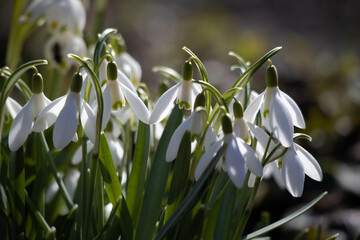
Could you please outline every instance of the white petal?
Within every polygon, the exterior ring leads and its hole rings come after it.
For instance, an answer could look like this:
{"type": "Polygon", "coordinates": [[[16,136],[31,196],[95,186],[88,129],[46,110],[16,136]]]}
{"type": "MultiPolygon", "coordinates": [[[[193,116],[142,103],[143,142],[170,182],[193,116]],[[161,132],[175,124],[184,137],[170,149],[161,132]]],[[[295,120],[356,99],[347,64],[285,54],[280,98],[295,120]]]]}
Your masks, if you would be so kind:
{"type": "Polygon", "coordinates": [[[169,89],[160,97],[155,105],[153,110],[149,119],[149,123],[152,124],[159,122],[167,116],[171,110],[173,106],[173,103],[177,95],[178,90],[181,85],[181,81],[169,89]]]}
{"type": "Polygon", "coordinates": [[[288,108],[287,108],[291,116],[293,123],[295,126],[300,128],[305,129],[305,122],[304,118],[300,109],[294,100],[284,92],[280,91],[281,98],[288,104],[288,108]]]}
{"type": "Polygon", "coordinates": [[[12,124],[9,134],[9,147],[11,151],[15,151],[17,150],[23,145],[31,131],[34,115],[34,108],[33,103],[34,97],[32,97],[24,106],[16,116],[12,124]]]}
{"type": "Polygon", "coordinates": [[[277,161],[273,161],[273,162],[266,164],[264,168],[264,178],[269,178],[267,177],[273,176],[274,179],[279,188],[284,189],[285,189],[285,184],[282,177],[282,174],[280,170],[277,166],[277,161]]]}
{"type": "Polygon", "coordinates": [[[48,105],[52,102],[43,94],[45,93],[41,93],[39,94],[33,94],[34,101],[33,106],[34,104],[34,117],[37,117],[40,112],[48,105]]]}
{"type": "Polygon", "coordinates": [[[124,85],[120,83],[120,87],[121,86],[126,99],[137,117],[143,122],[147,124],[149,124],[149,119],[150,115],[148,110],[144,103],[136,93],[135,91],[135,93],[129,89],[124,85]]]}
{"type": "Polygon", "coordinates": [[[214,144],[207,150],[205,152],[200,159],[197,166],[195,170],[195,180],[198,181],[201,176],[217,152],[220,148],[223,143],[223,141],[219,141],[214,144]]]}
{"type": "Polygon", "coordinates": [[[88,104],[88,103],[83,100],[82,100],[81,119],[81,123],[84,131],[86,135],[90,140],[91,142],[95,143],[96,131],[96,115],[88,104]]]}
{"type": "Polygon", "coordinates": [[[227,146],[225,155],[225,159],[226,169],[229,176],[231,180],[237,188],[241,188],[243,184],[246,174],[246,170],[245,161],[238,147],[237,142],[234,136],[230,138],[229,137],[227,141],[226,139],[227,146]]]}
{"type": "Polygon", "coordinates": [[[202,88],[201,85],[200,85],[196,83],[192,82],[191,86],[193,93],[195,97],[202,92],[202,88]]]}
{"type": "Polygon", "coordinates": [[[44,108],[37,117],[32,130],[35,132],[39,132],[43,131],[48,128],[55,122],[57,117],[64,106],[64,105],[66,101],[66,95],[63,96],[55,100],[44,108]]]}
{"type": "Polygon", "coordinates": [[[280,97],[279,94],[274,94],[273,98],[270,104],[269,114],[269,118],[271,129],[274,133],[274,137],[279,140],[281,144],[285,147],[291,147],[293,143],[293,135],[294,131],[292,122],[291,117],[288,112],[286,108],[286,105],[282,102],[280,97]]]}
{"type": "Polygon", "coordinates": [[[265,91],[259,95],[255,100],[251,102],[247,108],[245,109],[244,114],[244,118],[248,121],[252,123],[254,122],[257,114],[262,104],[263,104],[265,91]]]}
{"type": "Polygon", "coordinates": [[[31,2],[25,12],[25,14],[20,17],[20,20],[23,21],[32,21],[44,14],[53,4],[57,2],[57,0],[35,0],[31,2]]]}
{"type": "Polygon", "coordinates": [[[59,114],[59,115],[55,123],[53,131],[53,139],[54,147],[58,149],[61,149],[68,145],[73,138],[75,133],[76,133],[78,127],[79,119],[78,107],[74,98],[70,98],[67,102],[66,104],[59,114]]]}
{"type": "Polygon", "coordinates": [[[175,159],[177,155],[180,144],[184,134],[186,130],[190,130],[190,128],[192,124],[192,120],[194,119],[193,114],[191,116],[180,124],[173,134],[169,143],[166,154],[166,161],[169,162],[175,159]]]}
{"type": "Polygon", "coordinates": [[[129,68],[132,78],[133,79],[129,79],[134,83],[134,82],[138,83],[141,79],[142,73],[141,65],[138,62],[138,61],[133,58],[129,53],[125,52],[124,52],[118,56],[115,60],[119,67],[122,68],[129,68]]]}
{"type": "Polygon", "coordinates": [[[249,170],[257,176],[260,177],[262,177],[263,173],[263,169],[260,161],[256,156],[254,150],[245,142],[240,138],[236,138],[240,151],[244,157],[245,158],[246,164],[249,170]]]}
{"type": "MultiPolygon", "coordinates": [[[[102,131],[106,126],[108,122],[110,119],[111,112],[112,106],[112,102],[110,90],[110,85],[106,84],[106,85],[102,92],[103,96],[103,111],[102,128],[101,127],[102,131]]],[[[93,112],[97,112],[97,107],[96,105],[96,110],[93,112]]]]}
{"type": "Polygon", "coordinates": [[[8,97],[5,104],[6,106],[6,108],[9,113],[13,119],[15,118],[18,113],[22,108],[22,106],[13,99],[10,97],[8,97]]]}
{"type": "Polygon", "coordinates": [[[311,178],[317,181],[322,181],[322,177],[323,177],[321,168],[320,166],[314,157],[307,151],[299,145],[297,144],[295,144],[295,150],[301,161],[301,162],[303,165],[306,176],[307,175],[311,178]]]}
{"type": "Polygon", "coordinates": [[[134,93],[136,93],[136,89],[134,87],[132,83],[126,75],[118,69],[118,79],[121,84],[124,85],[130,90],[134,93]]]}
{"type": "Polygon", "coordinates": [[[205,135],[204,144],[205,151],[216,142],[219,140],[217,136],[212,127],[213,126],[209,126],[205,135]]]}
{"type": "Polygon", "coordinates": [[[293,149],[294,148],[289,148],[285,154],[283,158],[282,165],[282,174],[285,185],[290,194],[295,197],[299,197],[301,196],[303,192],[304,178],[305,177],[304,173],[304,169],[302,164],[298,156],[293,149]]]}

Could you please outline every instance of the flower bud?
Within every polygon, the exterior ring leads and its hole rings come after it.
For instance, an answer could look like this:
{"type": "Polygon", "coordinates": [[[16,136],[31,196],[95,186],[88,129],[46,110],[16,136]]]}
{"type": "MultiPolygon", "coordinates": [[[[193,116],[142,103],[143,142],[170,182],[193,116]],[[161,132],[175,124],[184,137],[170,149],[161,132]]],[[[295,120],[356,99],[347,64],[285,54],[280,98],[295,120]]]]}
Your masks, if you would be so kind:
{"type": "Polygon", "coordinates": [[[194,105],[194,110],[198,107],[205,107],[206,97],[205,99],[205,95],[202,91],[200,94],[198,94],[195,100],[194,105]]]}
{"type": "Polygon", "coordinates": [[[243,118],[243,112],[244,112],[242,104],[238,101],[235,101],[233,105],[233,110],[235,118],[243,118]]]}
{"type": "Polygon", "coordinates": [[[193,68],[191,62],[186,61],[183,66],[183,80],[187,81],[192,80],[193,76],[193,68]]]}
{"type": "Polygon", "coordinates": [[[222,123],[222,127],[224,134],[231,134],[233,131],[232,123],[230,117],[228,115],[224,115],[222,118],[221,123],[222,123]]]}
{"type": "Polygon", "coordinates": [[[34,75],[33,73],[32,80],[32,92],[36,94],[39,94],[43,92],[43,79],[41,74],[39,73],[35,73],[34,75]]]}
{"type": "Polygon", "coordinates": [[[276,67],[273,65],[272,64],[270,60],[269,59],[270,64],[267,69],[266,74],[266,83],[267,87],[277,87],[278,85],[278,75],[276,67]]]}
{"type": "Polygon", "coordinates": [[[76,72],[73,76],[71,83],[70,90],[73,92],[79,93],[81,90],[83,81],[82,74],[80,72],[76,72]]]}
{"type": "Polygon", "coordinates": [[[107,66],[107,74],[108,80],[116,80],[117,78],[117,72],[118,70],[116,62],[112,61],[110,61],[107,66]]]}

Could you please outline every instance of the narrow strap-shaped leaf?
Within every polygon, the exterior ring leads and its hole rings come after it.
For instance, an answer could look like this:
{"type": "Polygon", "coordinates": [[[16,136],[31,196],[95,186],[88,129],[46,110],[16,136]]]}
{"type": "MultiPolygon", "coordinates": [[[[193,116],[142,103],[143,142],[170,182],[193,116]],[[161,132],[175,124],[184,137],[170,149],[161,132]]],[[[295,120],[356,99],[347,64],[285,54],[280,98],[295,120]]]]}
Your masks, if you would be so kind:
{"type": "Polygon", "coordinates": [[[99,33],[99,38],[96,45],[94,52],[94,63],[95,69],[96,69],[99,63],[100,59],[101,56],[100,56],[102,48],[104,44],[104,43],[111,34],[115,34],[117,31],[116,29],[112,28],[106,28],[100,35],[99,33]]]}
{"type": "Polygon", "coordinates": [[[150,126],[140,121],[139,122],[135,151],[133,159],[131,172],[129,177],[127,191],[126,197],[127,195],[126,201],[129,208],[130,213],[134,222],[137,222],[139,211],[141,207],[141,199],[143,195],[144,185],[145,185],[146,169],[149,154],[150,136],[150,126]]]}
{"type": "Polygon", "coordinates": [[[173,172],[173,175],[169,192],[168,203],[166,210],[165,217],[165,223],[173,213],[180,203],[184,194],[186,187],[189,171],[191,155],[191,131],[186,131],[184,135],[180,144],[173,172]]]}
{"type": "Polygon", "coordinates": [[[174,213],[160,230],[157,235],[155,239],[158,240],[163,239],[171,228],[175,226],[182,218],[185,214],[191,210],[191,209],[199,200],[206,192],[208,189],[209,184],[206,184],[212,173],[218,161],[222,155],[226,145],[223,145],[212,160],[200,178],[195,184],[187,196],[183,200],[179,206],[174,213]]]}
{"type": "Polygon", "coordinates": [[[102,133],[100,139],[99,160],[100,168],[104,183],[106,191],[113,206],[117,206],[117,199],[122,198],[120,205],[115,217],[116,223],[119,227],[120,232],[123,239],[132,239],[133,233],[133,226],[131,217],[125,200],[122,196],[122,190],[116,172],[110,149],[109,147],[104,133],[102,133]]]}
{"type": "Polygon", "coordinates": [[[301,215],[307,211],[311,208],[324,197],[327,193],[328,192],[323,192],[323,193],[319,195],[319,196],[309,203],[302,208],[288,216],[276,222],[254,232],[247,235],[244,239],[245,240],[252,239],[268,232],[283,225],[284,224],[292,220],[301,215]]]}
{"type": "Polygon", "coordinates": [[[176,104],[169,118],[163,133],[158,144],[158,145],[146,184],[145,192],[141,209],[138,221],[135,239],[139,240],[146,239],[151,239],[155,232],[156,222],[159,215],[168,176],[170,169],[171,163],[166,162],[166,151],[172,135],[176,128],[178,127],[182,120],[183,114],[176,104]]]}

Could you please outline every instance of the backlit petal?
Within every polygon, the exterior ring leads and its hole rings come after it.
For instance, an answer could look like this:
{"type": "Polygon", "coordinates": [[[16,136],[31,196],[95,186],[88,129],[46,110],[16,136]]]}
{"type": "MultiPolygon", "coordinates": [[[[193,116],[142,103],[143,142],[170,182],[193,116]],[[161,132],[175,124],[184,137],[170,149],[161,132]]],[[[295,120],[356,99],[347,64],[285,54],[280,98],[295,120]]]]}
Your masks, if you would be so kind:
{"type": "Polygon", "coordinates": [[[22,106],[20,104],[10,97],[8,97],[5,104],[6,108],[6,109],[13,119],[14,118],[15,118],[18,113],[22,108],[22,106]]]}
{"type": "Polygon", "coordinates": [[[294,100],[284,92],[280,91],[281,97],[288,105],[288,108],[287,108],[291,116],[293,123],[293,125],[300,128],[305,129],[305,122],[304,118],[300,109],[294,100]]]}
{"type": "Polygon", "coordinates": [[[304,168],[305,174],[309,176],[311,178],[317,181],[322,181],[322,177],[323,177],[321,168],[320,166],[314,157],[307,151],[299,145],[297,144],[295,144],[295,150],[300,159],[302,164],[304,168]]]}
{"type": "Polygon", "coordinates": [[[282,165],[282,174],[285,185],[290,194],[295,197],[299,197],[301,196],[303,192],[304,180],[305,175],[304,173],[304,169],[300,159],[293,149],[294,148],[289,148],[285,154],[283,158],[282,165]]]}
{"type": "Polygon", "coordinates": [[[132,83],[129,79],[124,73],[119,70],[118,71],[118,79],[121,84],[124,85],[130,90],[134,93],[136,93],[136,89],[134,87],[132,83]]]}
{"type": "Polygon", "coordinates": [[[168,115],[171,110],[173,106],[173,103],[177,95],[178,90],[181,85],[181,81],[169,89],[160,97],[155,105],[153,110],[150,116],[149,121],[150,124],[154,124],[161,121],[163,119],[168,115]]]}
{"type": "Polygon", "coordinates": [[[223,143],[223,141],[219,141],[214,144],[207,150],[205,152],[200,159],[198,164],[195,170],[195,179],[196,181],[199,180],[199,179],[217,152],[220,148],[223,143]]]}
{"type": "Polygon", "coordinates": [[[254,122],[257,114],[260,108],[263,103],[264,99],[264,96],[265,92],[263,92],[255,99],[249,105],[245,110],[244,113],[244,118],[248,121],[252,123],[254,122]]]}
{"type": "Polygon", "coordinates": [[[240,151],[245,159],[248,169],[254,174],[259,177],[262,177],[263,173],[263,169],[260,161],[256,156],[254,150],[244,141],[240,138],[236,138],[240,151]]]}
{"type": "Polygon", "coordinates": [[[9,134],[9,147],[11,151],[15,151],[17,150],[23,145],[31,131],[32,126],[33,122],[34,113],[33,102],[34,98],[32,97],[24,106],[16,116],[12,124],[9,134]]]}
{"type": "Polygon", "coordinates": [[[82,101],[82,107],[80,116],[81,118],[81,123],[84,131],[86,135],[90,140],[91,142],[95,143],[95,138],[96,132],[95,134],[96,128],[96,115],[88,104],[88,103],[83,100],[82,101]]]}
{"type": "Polygon", "coordinates": [[[226,170],[231,180],[237,188],[243,187],[242,186],[245,178],[246,172],[245,160],[244,159],[238,147],[237,142],[234,136],[233,136],[227,140],[226,139],[227,146],[225,154],[225,158],[226,170]]]}

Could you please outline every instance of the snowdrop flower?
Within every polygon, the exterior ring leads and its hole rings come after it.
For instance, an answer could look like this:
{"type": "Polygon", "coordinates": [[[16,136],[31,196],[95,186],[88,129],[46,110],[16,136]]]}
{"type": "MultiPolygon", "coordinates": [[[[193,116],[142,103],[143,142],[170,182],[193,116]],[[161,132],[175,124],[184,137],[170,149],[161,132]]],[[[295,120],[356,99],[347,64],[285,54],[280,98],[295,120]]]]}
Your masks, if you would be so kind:
{"type": "Polygon", "coordinates": [[[143,102],[137,94],[135,89],[129,79],[119,70],[118,71],[117,65],[114,61],[110,61],[107,66],[107,72],[108,80],[103,89],[104,107],[103,128],[105,127],[110,118],[111,111],[116,110],[125,106],[125,98],[129,104],[137,117],[144,123],[149,123],[149,113],[147,108],[143,102]]]}
{"type": "Polygon", "coordinates": [[[85,133],[92,142],[95,142],[96,117],[93,111],[87,103],[81,98],[80,93],[83,81],[81,73],[78,72],[73,75],[70,90],[67,94],[55,100],[46,107],[44,109],[38,116],[33,127],[33,131],[38,132],[45,130],[55,123],[53,131],[53,141],[55,148],[59,149],[63,148],[70,143],[71,140],[77,141],[77,136],[76,132],[78,127],[79,119],[79,113],[81,118],[81,122],[85,133]]]}
{"type": "Polygon", "coordinates": [[[219,149],[226,143],[226,148],[223,157],[224,162],[222,164],[223,169],[227,172],[231,180],[237,188],[242,187],[246,175],[247,169],[248,169],[257,176],[261,178],[263,170],[262,166],[259,160],[256,156],[252,148],[245,142],[240,138],[236,138],[233,132],[232,126],[230,118],[226,114],[222,118],[222,126],[224,134],[223,138],[215,143],[211,147],[207,149],[199,161],[195,171],[195,179],[198,180],[212,159],[216,154],[219,149]]]}
{"type": "Polygon", "coordinates": [[[279,140],[284,147],[291,147],[293,142],[294,126],[301,128],[305,128],[305,122],[302,114],[296,103],[286,94],[279,89],[278,84],[278,76],[276,68],[271,63],[267,70],[266,78],[267,86],[266,90],[257,97],[246,109],[244,114],[246,119],[253,123],[259,110],[261,110],[261,116],[264,120],[265,127],[271,132],[273,132],[275,138],[279,140]]]}
{"type": "Polygon", "coordinates": [[[79,35],[83,32],[85,26],[86,20],[86,12],[84,6],[80,0],[33,0],[26,10],[24,14],[20,19],[22,21],[32,21],[44,15],[51,30],[54,31],[62,31],[66,30],[79,35]]]}
{"type": "Polygon", "coordinates": [[[57,33],[52,36],[46,43],[44,49],[44,53],[46,58],[57,66],[63,69],[67,69],[74,64],[71,59],[67,57],[67,54],[72,53],[77,55],[81,57],[85,57],[87,53],[87,48],[85,42],[82,37],[74,34],[68,31],[65,32],[57,33]]]}
{"type": "Polygon", "coordinates": [[[184,121],[180,124],[173,134],[169,143],[168,148],[166,154],[166,161],[168,162],[172,161],[176,158],[177,154],[182,138],[186,131],[190,131],[193,137],[199,138],[204,130],[206,124],[207,118],[207,113],[205,109],[204,110],[205,104],[205,95],[202,93],[197,96],[195,103],[195,109],[191,115],[184,121]]]}
{"type": "Polygon", "coordinates": [[[35,73],[32,78],[32,88],[33,94],[30,99],[18,113],[14,119],[9,134],[9,147],[11,151],[15,151],[19,149],[23,145],[27,138],[30,133],[31,133],[34,120],[43,109],[51,102],[43,93],[43,81],[42,77],[40,73],[35,73]]]}
{"type": "Polygon", "coordinates": [[[160,97],[155,105],[152,113],[149,120],[150,124],[156,123],[160,121],[166,117],[172,109],[174,100],[178,104],[180,109],[187,110],[191,110],[196,96],[202,91],[202,88],[196,84],[193,84],[192,78],[193,76],[193,70],[192,66],[190,62],[185,62],[183,69],[183,79],[178,83],[174,86],[169,89],[160,97]]]}
{"type": "Polygon", "coordinates": [[[251,143],[251,139],[249,134],[249,130],[247,125],[247,121],[244,119],[243,114],[244,111],[241,103],[237,101],[236,100],[233,104],[233,111],[235,119],[234,122],[234,132],[235,136],[240,138],[242,139],[249,144],[251,143]]]}
{"type": "MultiPolygon", "coordinates": [[[[311,178],[317,181],[322,181],[322,171],[318,163],[312,155],[299,145],[294,142],[291,147],[287,149],[285,153],[281,158],[270,163],[265,166],[264,171],[264,175],[270,175],[274,176],[275,180],[281,188],[285,186],[292,196],[296,197],[300,197],[303,192],[305,174],[311,178]]],[[[261,149],[265,149],[265,147],[270,137],[260,128],[252,124],[248,124],[257,139],[259,145],[261,149]]],[[[275,143],[271,140],[269,147],[268,153],[274,149],[275,143]]],[[[279,151],[275,152],[275,156],[279,156],[279,151]]]]}

